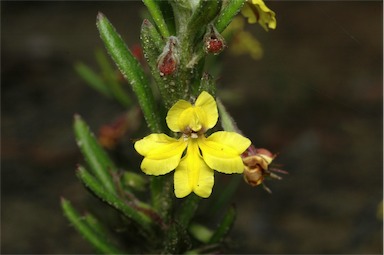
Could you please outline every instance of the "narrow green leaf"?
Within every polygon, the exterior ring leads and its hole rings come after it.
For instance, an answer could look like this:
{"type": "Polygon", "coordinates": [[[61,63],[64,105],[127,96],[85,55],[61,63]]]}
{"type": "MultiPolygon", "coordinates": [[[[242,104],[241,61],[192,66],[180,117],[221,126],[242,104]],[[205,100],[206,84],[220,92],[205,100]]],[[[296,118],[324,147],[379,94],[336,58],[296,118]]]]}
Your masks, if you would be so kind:
{"type": "Polygon", "coordinates": [[[110,91],[118,102],[123,106],[127,108],[128,107],[132,104],[132,101],[128,94],[123,90],[122,85],[122,84],[118,82],[116,70],[112,67],[108,60],[106,55],[99,48],[95,53],[97,61],[102,71],[102,74],[106,81],[108,85],[110,91]]]}
{"type": "Polygon", "coordinates": [[[235,15],[239,12],[246,1],[247,0],[230,0],[232,1],[227,1],[225,7],[223,4],[220,14],[217,19],[216,19],[214,24],[216,28],[219,33],[223,32],[224,30],[229,24],[232,20],[235,15]]]}
{"type": "Polygon", "coordinates": [[[241,133],[236,124],[234,120],[228,112],[223,104],[219,98],[216,99],[218,100],[216,100],[220,116],[221,125],[225,131],[236,132],[241,133]]]}
{"type": "Polygon", "coordinates": [[[176,34],[176,30],[174,16],[173,9],[169,1],[157,1],[157,5],[158,4],[168,28],[170,35],[174,35],[176,34]]]}
{"type": "Polygon", "coordinates": [[[154,53],[156,53],[153,57],[151,56],[152,57],[147,56],[147,58],[157,60],[158,57],[162,51],[164,46],[165,46],[165,42],[166,38],[164,40],[153,25],[148,19],[144,19],[142,25],[141,29],[142,29],[141,33],[141,37],[142,41],[147,40],[149,40],[151,44],[152,48],[154,48],[154,53]]]}
{"type": "Polygon", "coordinates": [[[90,242],[96,249],[103,253],[108,254],[124,254],[119,249],[115,247],[106,239],[104,235],[99,235],[96,228],[94,228],[85,220],[79,214],[72,206],[70,202],[62,197],[61,201],[61,205],[64,213],[67,218],[73,225],[83,236],[86,240],[90,242]]]}
{"type": "Polygon", "coordinates": [[[124,215],[135,222],[144,230],[146,234],[150,233],[152,229],[152,220],[146,215],[142,213],[132,206],[126,203],[122,200],[117,197],[113,194],[109,192],[104,188],[99,183],[86,169],[79,165],[77,173],[78,178],[98,197],[103,201],[104,201],[114,208],[121,212],[124,215]]]}
{"type": "Polygon", "coordinates": [[[111,239],[107,230],[97,218],[93,215],[88,212],[86,212],[83,217],[83,219],[93,230],[95,232],[103,239],[107,241],[111,239]]]}
{"type": "Polygon", "coordinates": [[[153,132],[161,132],[161,123],[152,91],[150,90],[149,83],[139,63],[129,50],[120,36],[112,25],[102,13],[99,13],[97,17],[97,26],[101,37],[110,55],[122,73],[129,82],[137,97],[148,126],[153,132]]]}
{"type": "Polygon", "coordinates": [[[102,94],[108,97],[111,97],[111,93],[103,80],[90,68],[84,64],[79,62],[74,65],[74,67],[77,73],[86,81],[88,85],[102,94]]]}
{"type": "Polygon", "coordinates": [[[168,38],[170,35],[168,28],[158,4],[156,1],[152,0],[143,0],[144,3],[148,9],[157,27],[158,27],[161,34],[163,38],[168,38]]]}
{"type": "Polygon", "coordinates": [[[196,9],[194,11],[189,21],[188,26],[188,30],[190,34],[191,35],[195,35],[197,30],[198,31],[202,29],[205,31],[207,24],[211,22],[216,16],[217,15],[221,5],[221,1],[215,0],[201,0],[198,5],[196,9]]]}
{"type": "Polygon", "coordinates": [[[213,234],[212,230],[200,224],[191,224],[190,228],[189,226],[189,231],[194,237],[195,238],[201,242],[206,244],[207,243],[209,242],[213,234]]]}
{"type": "Polygon", "coordinates": [[[195,249],[187,251],[188,252],[182,253],[185,255],[191,255],[208,254],[221,254],[222,252],[219,244],[209,244],[207,245],[201,246],[195,249]]]}
{"type": "Polygon", "coordinates": [[[238,188],[240,184],[243,180],[243,176],[239,174],[235,174],[231,179],[229,183],[221,193],[219,197],[211,204],[210,209],[211,213],[214,215],[218,213],[223,210],[223,207],[227,206],[230,202],[238,188]]]}
{"type": "Polygon", "coordinates": [[[111,173],[117,171],[116,167],[107,154],[100,145],[94,135],[90,130],[86,123],[83,121],[79,115],[75,115],[74,122],[74,129],[77,142],[78,145],[83,154],[93,173],[100,182],[105,188],[109,192],[116,195],[115,185],[111,173]]]}
{"type": "Polygon", "coordinates": [[[234,206],[231,206],[227,211],[222,220],[219,226],[215,231],[212,236],[209,242],[210,243],[214,243],[218,242],[224,238],[228,233],[230,230],[231,229],[236,217],[236,212],[234,206]]]}
{"type": "Polygon", "coordinates": [[[179,83],[176,76],[177,70],[174,74],[163,77],[161,76],[157,66],[157,60],[159,56],[162,52],[165,45],[165,43],[161,38],[156,29],[150,22],[149,20],[144,20],[141,29],[141,38],[144,54],[150,68],[152,76],[156,83],[163,100],[166,108],[170,108],[175,102],[181,98],[184,93],[184,89],[179,83]]]}
{"type": "Polygon", "coordinates": [[[144,191],[146,190],[147,178],[143,178],[145,177],[141,174],[138,174],[133,172],[127,171],[126,170],[123,174],[122,178],[122,182],[125,188],[129,188],[130,189],[140,191],[144,191]]]}

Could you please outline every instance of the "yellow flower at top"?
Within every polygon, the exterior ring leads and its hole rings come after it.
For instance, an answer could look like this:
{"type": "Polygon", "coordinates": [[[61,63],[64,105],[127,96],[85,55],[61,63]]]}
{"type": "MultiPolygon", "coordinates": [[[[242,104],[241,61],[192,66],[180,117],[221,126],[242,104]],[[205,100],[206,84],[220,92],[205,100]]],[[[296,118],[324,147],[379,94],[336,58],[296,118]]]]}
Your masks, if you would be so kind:
{"type": "Polygon", "coordinates": [[[193,192],[199,196],[205,198],[210,197],[214,183],[214,170],[225,174],[242,173],[244,169],[242,159],[240,155],[250,146],[251,141],[237,133],[233,132],[220,131],[212,134],[208,137],[205,137],[204,133],[216,125],[218,118],[218,112],[216,103],[213,97],[208,93],[204,91],[199,96],[194,104],[180,99],[168,112],[166,120],[168,126],[172,131],[182,133],[181,137],[177,139],[168,136],[164,134],[152,134],[143,138],[135,143],[135,150],[144,157],[141,166],[142,171],[149,175],[163,175],[175,170],[174,177],[174,187],[176,197],[181,198],[186,196],[193,192]]]}
{"type": "Polygon", "coordinates": [[[245,4],[241,11],[243,15],[247,18],[248,18],[248,22],[252,24],[258,22],[267,32],[269,28],[271,29],[275,29],[276,27],[276,23],[275,12],[274,12],[268,8],[262,0],[251,0],[245,4]]]}
{"type": "Polygon", "coordinates": [[[228,49],[231,54],[236,55],[249,54],[253,59],[257,60],[261,58],[263,54],[263,50],[261,45],[259,41],[249,32],[244,30],[244,18],[237,16],[232,21],[226,29],[224,30],[223,35],[229,42],[229,46],[228,49]]]}

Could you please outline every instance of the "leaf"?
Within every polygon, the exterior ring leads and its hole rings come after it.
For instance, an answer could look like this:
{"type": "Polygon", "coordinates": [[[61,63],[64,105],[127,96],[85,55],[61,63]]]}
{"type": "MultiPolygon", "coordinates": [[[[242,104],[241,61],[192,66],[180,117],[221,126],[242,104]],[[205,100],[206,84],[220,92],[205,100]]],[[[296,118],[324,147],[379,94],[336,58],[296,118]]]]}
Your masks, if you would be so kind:
{"type": "Polygon", "coordinates": [[[111,244],[106,237],[106,233],[99,233],[100,228],[95,226],[96,225],[80,216],[78,212],[74,209],[69,201],[61,197],[61,205],[64,213],[67,218],[73,225],[83,236],[87,240],[98,250],[103,253],[108,254],[124,254],[119,249],[111,244]]]}
{"type": "Polygon", "coordinates": [[[196,8],[193,13],[189,21],[188,26],[188,31],[191,35],[195,35],[197,31],[201,30],[205,31],[207,24],[213,20],[215,18],[219,11],[221,6],[221,1],[215,0],[201,0],[196,8]]]}
{"type": "Polygon", "coordinates": [[[153,78],[158,88],[164,102],[166,108],[170,108],[175,102],[181,98],[185,91],[180,87],[176,75],[177,69],[174,74],[162,77],[158,68],[157,64],[159,55],[162,53],[165,43],[156,29],[149,20],[145,19],[142,24],[141,29],[141,33],[140,35],[142,43],[144,55],[147,61],[153,78]]]}
{"type": "Polygon", "coordinates": [[[111,65],[108,60],[106,55],[99,48],[95,53],[97,61],[102,71],[102,74],[105,79],[107,83],[108,88],[110,92],[114,97],[122,106],[127,107],[131,105],[132,105],[132,101],[128,94],[123,90],[122,85],[118,80],[116,71],[111,65]]]}
{"type": "Polygon", "coordinates": [[[74,67],[77,73],[86,81],[88,85],[102,94],[108,97],[111,97],[111,93],[108,88],[104,81],[100,78],[98,74],[94,72],[94,71],[84,64],[79,62],[74,65],[74,67]]]}
{"type": "Polygon", "coordinates": [[[97,17],[97,26],[101,37],[110,55],[124,76],[128,81],[137,97],[147,123],[152,132],[161,132],[161,123],[152,91],[150,90],[149,83],[139,63],[129,50],[120,36],[112,25],[102,13],[99,13],[97,17]]]}
{"type": "Polygon", "coordinates": [[[193,236],[195,238],[201,242],[205,244],[209,242],[213,234],[212,230],[204,226],[199,224],[194,223],[189,227],[189,231],[193,236]]]}
{"type": "Polygon", "coordinates": [[[246,1],[247,0],[232,0],[226,2],[227,4],[222,6],[222,9],[219,16],[217,18],[214,23],[214,25],[219,33],[223,32],[224,30],[229,24],[232,20],[235,15],[239,12],[246,1]]]}
{"type": "Polygon", "coordinates": [[[74,122],[74,129],[77,143],[91,169],[93,173],[107,191],[113,194],[116,194],[116,190],[114,182],[111,173],[117,171],[116,167],[107,154],[100,145],[87,125],[82,119],[79,115],[75,115],[74,122]]]}
{"type": "Polygon", "coordinates": [[[218,242],[224,238],[227,235],[230,230],[231,229],[236,217],[236,212],[234,206],[231,206],[227,211],[222,220],[219,226],[215,231],[212,236],[209,242],[210,243],[214,243],[218,242]]]}
{"type": "Polygon", "coordinates": [[[168,38],[170,35],[168,28],[158,4],[155,0],[143,0],[144,5],[145,4],[161,34],[163,38],[168,38]]]}
{"type": "Polygon", "coordinates": [[[137,210],[138,209],[126,203],[122,200],[113,194],[112,194],[102,187],[98,181],[83,167],[79,166],[77,170],[77,175],[79,179],[83,182],[85,186],[91,190],[95,195],[108,204],[120,212],[125,216],[137,223],[144,231],[144,234],[149,234],[152,230],[152,220],[146,215],[137,210]]]}
{"type": "Polygon", "coordinates": [[[220,118],[221,125],[225,131],[241,133],[236,124],[236,123],[223,104],[219,98],[216,99],[218,110],[219,110],[220,118]]]}

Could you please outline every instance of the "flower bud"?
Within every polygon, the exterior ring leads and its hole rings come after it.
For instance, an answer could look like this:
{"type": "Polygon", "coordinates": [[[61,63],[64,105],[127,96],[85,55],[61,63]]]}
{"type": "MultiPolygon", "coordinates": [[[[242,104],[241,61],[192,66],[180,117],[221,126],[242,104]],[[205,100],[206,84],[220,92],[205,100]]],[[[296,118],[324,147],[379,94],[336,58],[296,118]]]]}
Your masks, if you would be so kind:
{"type": "Polygon", "coordinates": [[[243,176],[246,183],[252,186],[256,186],[262,184],[269,193],[270,191],[263,182],[266,176],[267,177],[281,180],[281,177],[272,172],[277,172],[287,174],[287,172],[279,169],[269,168],[269,166],[275,157],[276,156],[266,149],[260,148],[255,148],[252,144],[242,155],[243,165],[244,163],[244,169],[243,176]]]}
{"type": "Polygon", "coordinates": [[[264,176],[263,169],[258,165],[256,165],[256,166],[252,168],[245,166],[245,168],[243,174],[244,179],[246,183],[252,186],[256,186],[260,184],[264,181],[264,176]]]}
{"type": "Polygon", "coordinates": [[[209,24],[207,30],[207,31],[204,37],[204,49],[206,53],[212,53],[216,55],[222,52],[226,46],[225,41],[223,37],[220,33],[218,33],[215,27],[211,24],[209,24]]]}
{"type": "Polygon", "coordinates": [[[157,62],[157,66],[161,76],[169,75],[175,72],[178,66],[179,62],[178,48],[179,42],[176,36],[170,36],[166,44],[163,49],[163,51],[158,58],[157,62]]]}

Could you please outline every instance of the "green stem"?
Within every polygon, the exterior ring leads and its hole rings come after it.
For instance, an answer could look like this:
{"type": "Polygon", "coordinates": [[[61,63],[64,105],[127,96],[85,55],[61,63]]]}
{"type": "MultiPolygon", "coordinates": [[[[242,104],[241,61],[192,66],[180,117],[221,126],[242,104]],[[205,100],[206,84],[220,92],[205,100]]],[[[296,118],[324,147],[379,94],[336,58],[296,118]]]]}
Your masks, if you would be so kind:
{"type": "MultiPolygon", "coordinates": [[[[190,94],[190,87],[191,83],[193,83],[192,79],[194,70],[188,69],[188,63],[190,60],[192,55],[193,49],[192,45],[194,37],[194,34],[191,34],[189,30],[188,23],[190,20],[192,13],[190,3],[187,1],[172,1],[171,3],[174,13],[176,26],[177,36],[180,42],[179,49],[180,62],[175,79],[178,83],[178,93],[179,99],[188,99],[190,94]]],[[[172,102],[173,105],[176,102],[172,102]]]]}
{"type": "Polygon", "coordinates": [[[176,214],[169,230],[166,234],[165,241],[164,252],[168,254],[176,254],[181,252],[183,248],[189,240],[187,232],[190,222],[194,215],[198,207],[198,205],[201,200],[201,198],[196,195],[192,193],[185,199],[176,213],[176,214]]]}
{"type": "Polygon", "coordinates": [[[193,193],[192,193],[184,200],[175,217],[175,219],[178,223],[181,226],[185,229],[187,228],[198,207],[199,203],[202,199],[193,193]]]}
{"type": "Polygon", "coordinates": [[[164,176],[159,176],[151,177],[151,185],[150,187],[151,191],[152,205],[154,209],[162,218],[167,223],[170,219],[173,202],[174,195],[173,194],[173,180],[171,175],[166,175],[164,176]]]}

